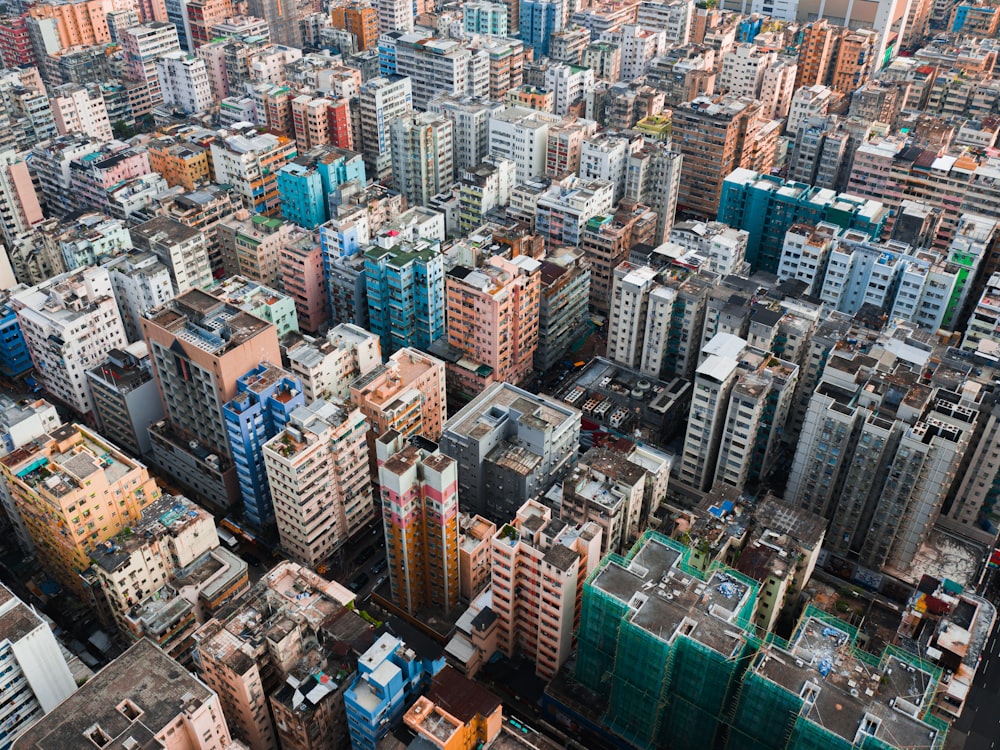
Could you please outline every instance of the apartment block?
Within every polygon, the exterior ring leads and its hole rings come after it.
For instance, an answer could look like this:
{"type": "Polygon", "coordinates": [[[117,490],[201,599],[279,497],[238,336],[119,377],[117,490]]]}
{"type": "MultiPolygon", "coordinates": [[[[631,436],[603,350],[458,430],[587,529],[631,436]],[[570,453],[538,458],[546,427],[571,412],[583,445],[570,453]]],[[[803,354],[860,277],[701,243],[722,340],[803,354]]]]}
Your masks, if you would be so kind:
{"type": "Polygon", "coordinates": [[[127,457],[115,447],[84,427],[77,425],[65,425],[0,459],[0,467],[14,503],[34,544],[39,562],[46,571],[68,590],[82,596],[83,587],[79,574],[89,566],[89,554],[94,545],[108,540],[139,519],[144,508],[159,497],[160,492],[145,466],[127,457]]]}
{"type": "Polygon", "coordinates": [[[440,443],[442,452],[457,460],[460,497],[465,510],[500,522],[511,518],[525,501],[543,492],[566,473],[576,460],[580,427],[580,413],[576,409],[541,395],[535,395],[507,383],[494,383],[448,420],[444,427],[440,443]]]}
{"type": "MultiPolygon", "coordinates": [[[[13,150],[7,150],[0,153],[0,226],[7,249],[11,249],[17,240],[44,219],[26,159],[13,150]]],[[[29,280],[22,278],[22,283],[29,280]]]]}
{"type": "Polygon", "coordinates": [[[297,155],[295,141],[285,136],[258,132],[251,128],[234,135],[213,140],[211,144],[211,151],[216,183],[232,185],[248,210],[269,216],[273,215],[279,210],[280,204],[277,187],[277,174],[281,167],[297,155]]]}
{"type": "Polygon", "coordinates": [[[163,103],[163,93],[157,69],[157,60],[161,55],[181,50],[177,29],[173,24],[157,20],[121,31],[120,42],[125,53],[126,79],[136,85],[128,92],[133,114],[137,116],[150,113],[153,109],[163,103]]]}
{"type": "Polygon", "coordinates": [[[450,120],[442,116],[424,112],[404,115],[392,120],[389,125],[390,147],[392,158],[392,184],[405,198],[408,206],[426,206],[432,197],[454,183],[453,138],[453,128],[450,120]]]}
{"type": "Polygon", "coordinates": [[[204,289],[212,283],[212,273],[205,234],[170,216],[160,216],[145,222],[132,226],[130,232],[133,244],[138,249],[153,254],[168,269],[173,287],[179,294],[194,289],[204,289]]]}
{"type": "Polygon", "coordinates": [[[378,13],[377,8],[358,3],[353,3],[349,6],[334,8],[331,13],[331,22],[334,28],[340,28],[354,35],[357,41],[357,51],[364,51],[373,48],[377,45],[379,32],[378,13]]]}
{"type": "Polygon", "coordinates": [[[147,147],[151,170],[157,172],[163,176],[171,187],[179,185],[188,190],[195,190],[200,184],[211,181],[212,171],[208,157],[208,150],[197,145],[179,141],[171,137],[160,137],[150,141],[147,147]]]}
{"type": "Polygon", "coordinates": [[[488,213],[494,209],[506,206],[509,202],[516,177],[516,166],[512,160],[488,156],[480,164],[461,172],[459,184],[459,198],[460,202],[459,227],[463,233],[469,233],[482,226],[488,213]]]}
{"type": "Polygon", "coordinates": [[[428,104],[428,111],[442,115],[452,122],[453,130],[453,143],[455,148],[454,167],[457,174],[462,174],[463,171],[476,169],[490,153],[489,142],[489,124],[492,116],[504,110],[504,105],[497,101],[464,97],[457,97],[442,93],[434,96],[428,104]]]}
{"type": "Polygon", "coordinates": [[[414,348],[403,348],[392,354],[384,365],[380,363],[361,373],[350,385],[350,400],[365,416],[375,437],[392,429],[403,438],[419,435],[434,441],[439,440],[446,417],[445,363],[414,348]]]}
{"type": "Polygon", "coordinates": [[[756,168],[767,173],[771,167],[769,160],[760,164],[753,145],[755,135],[762,126],[759,102],[747,98],[725,97],[700,97],[673,109],[673,130],[672,141],[684,159],[679,186],[678,207],[705,218],[711,218],[718,211],[724,179],[738,167],[756,168]]]}
{"type": "Polygon", "coordinates": [[[274,517],[271,490],[264,464],[263,445],[284,429],[295,409],[306,404],[301,382],[287,371],[268,363],[261,363],[237,380],[237,396],[223,406],[231,453],[239,480],[242,497],[244,518],[254,529],[262,529],[274,523],[274,517]]]}
{"type": "Polygon", "coordinates": [[[464,31],[469,34],[481,34],[500,37],[507,37],[507,6],[502,3],[483,1],[485,2],[467,2],[463,4],[464,31]]]}
{"type": "Polygon", "coordinates": [[[413,88],[413,107],[425,112],[431,99],[440,92],[457,96],[486,97],[489,93],[489,65],[487,55],[483,52],[468,48],[458,41],[444,38],[427,37],[420,33],[385,35],[379,40],[380,52],[388,37],[394,37],[390,43],[394,47],[395,68],[390,73],[410,77],[413,88]]]}
{"type": "Polygon", "coordinates": [[[158,423],[151,428],[154,461],[161,470],[197,492],[199,499],[210,496],[213,505],[226,507],[238,501],[240,494],[235,471],[228,461],[229,445],[222,405],[236,397],[238,379],[260,363],[281,361],[275,326],[201,290],[192,290],[182,294],[143,320],[143,330],[154,363],[154,371],[165,407],[166,423],[158,423]]]}
{"type": "Polygon", "coordinates": [[[466,375],[468,368],[451,372],[462,392],[473,394],[479,392],[491,382],[522,383],[531,375],[534,355],[538,344],[538,320],[541,274],[541,264],[533,258],[519,255],[509,261],[499,256],[494,256],[477,270],[459,265],[446,273],[447,338],[449,346],[459,351],[478,368],[485,367],[489,372],[476,371],[475,376],[466,375]]]}
{"type": "Polygon", "coordinates": [[[155,213],[169,216],[194,229],[200,229],[208,239],[208,256],[213,275],[219,277],[225,273],[219,244],[216,239],[216,228],[221,219],[230,215],[240,207],[240,199],[238,193],[229,185],[220,186],[206,182],[194,189],[158,201],[155,213]]]}
{"type": "Polygon", "coordinates": [[[47,52],[78,46],[86,46],[111,42],[106,17],[106,4],[100,0],[85,0],[77,2],[57,3],[40,3],[29,9],[29,30],[32,26],[32,20],[40,25],[46,21],[53,22],[54,31],[58,38],[57,46],[47,52]]]}
{"type": "Polygon", "coordinates": [[[127,346],[124,326],[114,296],[109,274],[104,268],[88,268],[59,275],[38,286],[16,288],[9,300],[10,307],[15,313],[39,380],[48,392],[86,418],[93,418],[93,397],[85,374],[87,370],[100,364],[109,349],[127,346]]]}
{"type": "Polygon", "coordinates": [[[335,402],[318,400],[292,410],[284,430],[264,445],[263,452],[281,546],[289,555],[312,568],[324,563],[354,534],[374,518],[367,438],[368,424],[358,408],[335,402]]]}
{"type": "Polygon", "coordinates": [[[498,622],[498,648],[509,657],[518,654],[534,662],[536,674],[543,679],[551,679],[570,655],[573,644],[573,635],[579,624],[579,606],[584,581],[601,560],[601,527],[591,522],[576,524],[552,517],[552,511],[537,501],[529,500],[520,507],[511,523],[506,524],[491,538],[492,608],[498,622]]]}
{"type": "Polygon", "coordinates": [[[198,629],[194,659],[199,677],[219,694],[222,711],[230,724],[234,735],[251,748],[269,750],[286,747],[311,749],[310,737],[321,747],[337,747],[347,733],[343,694],[355,674],[358,655],[374,640],[369,624],[347,608],[355,600],[350,591],[334,582],[327,581],[308,568],[285,560],[273,568],[240,600],[198,629]],[[327,665],[332,658],[338,667],[335,672],[327,665]]]}
{"type": "Polygon", "coordinates": [[[779,178],[745,169],[736,169],[723,182],[717,217],[719,221],[748,232],[746,259],[754,270],[777,271],[785,233],[794,224],[801,223],[813,225],[823,222],[862,232],[872,238],[878,238],[888,218],[888,207],[874,199],[858,198],[853,192],[845,194],[797,183],[789,183],[779,178]]]}
{"type": "Polygon", "coordinates": [[[280,260],[282,248],[300,237],[303,233],[290,221],[260,213],[251,213],[245,209],[219,220],[216,229],[217,240],[224,267],[228,275],[238,275],[270,287],[277,287],[279,280],[280,260]]]}
{"type": "Polygon", "coordinates": [[[352,324],[342,323],[332,327],[325,339],[307,339],[288,349],[287,354],[290,369],[301,379],[307,400],[328,399],[347,400],[350,395],[350,386],[357,379],[379,366],[382,359],[378,336],[352,324]]]}
{"type": "Polygon", "coordinates": [[[585,332],[587,325],[592,267],[580,250],[565,248],[542,259],[540,268],[541,280],[539,304],[538,345],[534,355],[534,370],[542,372],[547,372],[565,358],[571,347],[585,332]]]}
{"type": "Polygon", "coordinates": [[[623,201],[615,214],[604,213],[593,216],[587,221],[582,233],[580,246],[592,269],[590,303],[597,311],[608,311],[613,299],[614,272],[627,258],[631,249],[639,244],[655,244],[653,235],[658,219],[655,213],[643,206],[623,201]]]}
{"type": "Polygon", "coordinates": [[[160,55],[156,61],[156,70],[165,107],[190,115],[195,114],[202,114],[208,111],[213,104],[208,71],[205,61],[201,58],[182,51],[176,50],[160,55]]]}
{"type": "Polygon", "coordinates": [[[379,743],[401,719],[407,706],[425,689],[434,675],[444,668],[443,656],[418,654],[398,637],[385,633],[358,659],[358,672],[345,694],[345,703],[352,748],[356,750],[375,750],[379,743]]]}
{"type": "Polygon", "coordinates": [[[357,137],[353,140],[363,155],[368,176],[378,181],[386,180],[391,173],[391,153],[389,123],[395,118],[406,114],[414,108],[414,102],[411,80],[408,76],[392,75],[387,77],[379,77],[368,80],[359,88],[357,112],[352,111],[352,121],[355,125],[357,137]]]}
{"type": "Polygon", "coordinates": [[[517,172],[517,182],[521,183],[546,173],[546,154],[549,128],[559,123],[561,119],[552,115],[518,107],[508,107],[489,116],[487,153],[515,161],[517,172]]]}
{"type": "Polygon", "coordinates": [[[190,664],[194,631],[218,610],[246,591],[249,585],[247,564],[231,551],[220,547],[214,520],[209,513],[182,496],[164,495],[147,507],[131,528],[133,533],[95,546],[91,552],[92,564],[83,577],[100,613],[124,638],[133,641],[148,637],[173,658],[186,665],[190,664]]]}
{"type": "Polygon", "coordinates": [[[124,744],[141,737],[169,748],[187,747],[196,750],[223,750],[233,744],[218,695],[166,654],[152,642],[144,639],[132,646],[64,702],[61,709],[38,722],[15,742],[16,750],[39,750],[53,743],[61,747],[124,744]]]}
{"type": "Polygon", "coordinates": [[[152,372],[151,362],[145,342],[140,341],[128,346],[125,350],[111,349],[104,360],[86,373],[94,403],[96,422],[102,435],[117,445],[127,449],[133,456],[146,456],[152,449],[147,427],[165,417],[163,407],[152,372]]]}
{"type": "Polygon", "coordinates": [[[450,667],[446,666],[435,675],[425,695],[419,697],[403,718],[404,724],[420,738],[430,743],[432,747],[442,750],[449,747],[471,747],[480,744],[487,746],[499,738],[503,727],[502,706],[500,699],[450,667]]]}
{"type": "Polygon", "coordinates": [[[414,346],[421,349],[426,349],[445,334],[445,286],[444,257],[436,244],[421,241],[413,243],[401,243],[389,248],[375,245],[364,252],[368,308],[369,328],[381,338],[384,357],[403,347],[414,346]]]}
{"type": "Polygon", "coordinates": [[[614,184],[606,180],[586,180],[571,174],[559,182],[555,182],[537,199],[535,217],[535,229],[545,240],[548,248],[564,245],[579,245],[585,227],[593,217],[609,214],[612,208],[615,188],[614,184]]]}
{"type": "Polygon", "coordinates": [[[440,452],[437,444],[419,435],[406,438],[392,429],[377,437],[375,443],[386,543],[386,555],[392,599],[395,605],[412,616],[427,608],[448,612],[458,605],[460,592],[459,571],[458,466],[456,460],[440,452]]]}
{"type": "Polygon", "coordinates": [[[50,98],[50,104],[57,131],[61,135],[72,133],[80,133],[96,137],[102,141],[112,140],[112,132],[105,101],[100,88],[96,83],[85,86],[74,83],[69,83],[55,87],[50,98]]]}
{"type": "Polygon", "coordinates": [[[329,313],[326,284],[323,272],[323,257],[321,244],[313,236],[305,236],[297,241],[287,244],[280,249],[279,264],[279,285],[282,291],[293,299],[300,330],[314,335],[329,321],[329,313]]]}

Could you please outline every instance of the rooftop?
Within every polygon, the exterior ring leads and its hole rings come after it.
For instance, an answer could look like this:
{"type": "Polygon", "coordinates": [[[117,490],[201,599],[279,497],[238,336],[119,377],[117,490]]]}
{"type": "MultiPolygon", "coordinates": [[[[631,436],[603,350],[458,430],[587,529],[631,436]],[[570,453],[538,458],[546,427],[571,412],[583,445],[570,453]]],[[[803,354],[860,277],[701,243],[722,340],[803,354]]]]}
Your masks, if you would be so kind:
{"type": "Polygon", "coordinates": [[[220,355],[246,342],[269,329],[273,329],[272,325],[202,290],[192,289],[176,297],[170,302],[150,314],[149,320],[154,324],[174,334],[179,341],[216,355],[220,355]]]}

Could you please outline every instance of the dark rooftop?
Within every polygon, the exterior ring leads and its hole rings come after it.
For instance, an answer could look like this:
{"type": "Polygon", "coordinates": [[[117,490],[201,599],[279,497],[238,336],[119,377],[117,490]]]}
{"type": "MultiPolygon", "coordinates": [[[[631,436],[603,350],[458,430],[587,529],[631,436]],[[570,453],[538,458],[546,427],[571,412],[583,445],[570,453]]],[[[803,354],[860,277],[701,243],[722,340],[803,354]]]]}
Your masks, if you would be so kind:
{"type": "Polygon", "coordinates": [[[458,671],[446,665],[433,679],[427,695],[430,700],[463,722],[468,723],[477,716],[486,717],[493,713],[501,704],[500,698],[467,678],[458,671]]]}

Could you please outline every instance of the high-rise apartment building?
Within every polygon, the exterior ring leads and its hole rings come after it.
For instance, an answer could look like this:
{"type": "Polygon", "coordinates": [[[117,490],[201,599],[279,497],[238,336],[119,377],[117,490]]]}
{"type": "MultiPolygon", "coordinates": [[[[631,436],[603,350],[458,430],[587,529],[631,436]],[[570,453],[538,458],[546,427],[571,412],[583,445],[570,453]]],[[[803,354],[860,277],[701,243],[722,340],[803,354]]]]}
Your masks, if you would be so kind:
{"type": "Polygon", "coordinates": [[[42,222],[44,218],[28,167],[28,162],[14,150],[0,151],[0,231],[2,231],[5,245],[8,249],[13,247],[14,243],[34,226],[42,222]]]}
{"type": "Polygon", "coordinates": [[[34,20],[36,28],[47,21],[53,22],[52,30],[58,38],[58,46],[54,49],[44,48],[49,53],[70,47],[87,46],[110,43],[111,39],[106,17],[108,7],[104,0],[78,0],[74,2],[56,2],[35,4],[28,9],[29,30],[34,20]]]}
{"type": "Polygon", "coordinates": [[[353,406],[320,399],[292,411],[284,430],[264,445],[263,455],[272,497],[275,520],[282,548],[292,557],[313,568],[326,562],[354,534],[374,518],[367,436],[368,425],[360,411],[353,406]]]}
{"type": "Polygon", "coordinates": [[[411,615],[428,606],[448,612],[459,602],[458,464],[454,459],[440,452],[434,442],[419,436],[405,438],[391,429],[377,438],[375,442],[383,513],[389,579],[394,603],[411,615]]]}
{"type": "Polygon", "coordinates": [[[445,335],[445,282],[444,257],[437,245],[421,241],[416,243],[401,243],[389,248],[374,245],[365,252],[365,272],[368,301],[369,328],[381,338],[383,357],[409,345],[425,350],[435,341],[445,335]]]}
{"type": "MultiPolygon", "coordinates": [[[[678,204],[680,208],[705,218],[712,218],[718,210],[723,180],[737,167],[752,167],[758,163],[753,143],[755,134],[760,126],[760,103],[753,99],[725,97],[700,97],[674,109],[672,120],[672,142],[684,159],[680,177],[678,204]]],[[[758,166],[760,171],[770,171],[771,163],[758,166]]]]}
{"type": "Polygon", "coordinates": [[[142,509],[159,497],[160,491],[144,465],[130,458],[95,433],[79,425],[65,425],[0,459],[0,467],[14,503],[34,544],[39,564],[65,588],[79,595],[84,593],[80,575],[90,564],[89,555],[94,546],[106,541],[127,528],[141,516],[142,509]]]}
{"type": "Polygon", "coordinates": [[[143,332],[149,347],[167,419],[150,427],[153,446],[153,460],[160,469],[213,505],[224,508],[238,501],[240,493],[236,472],[228,461],[229,450],[228,433],[222,406],[237,396],[239,378],[261,363],[282,361],[275,326],[201,290],[189,290],[143,320],[143,332]]]}
{"type": "Polygon", "coordinates": [[[295,141],[285,136],[258,132],[251,127],[238,134],[211,141],[211,151],[216,183],[233,185],[248,210],[269,216],[278,212],[280,204],[277,186],[277,174],[281,167],[297,155],[295,141]]]}
{"type": "Polygon", "coordinates": [[[392,32],[411,33],[414,29],[414,4],[406,0],[376,0],[378,36],[392,32]]]}
{"type": "Polygon", "coordinates": [[[391,429],[404,438],[419,435],[435,441],[439,440],[446,417],[445,363],[413,348],[403,348],[393,354],[385,364],[379,364],[364,373],[350,384],[350,401],[360,409],[368,421],[373,434],[379,436],[391,429]]]}
{"type": "Polygon", "coordinates": [[[245,210],[241,210],[219,221],[216,232],[224,267],[228,274],[241,276],[271,287],[277,287],[279,280],[281,249],[296,240],[303,232],[293,223],[274,216],[269,217],[261,214],[251,214],[245,210]]]}
{"type": "Polygon", "coordinates": [[[99,85],[95,84],[84,86],[72,82],[55,87],[50,98],[50,104],[57,131],[61,135],[72,133],[80,133],[92,136],[102,141],[109,141],[112,137],[112,131],[104,99],[99,85]]]}
{"type": "Polygon", "coordinates": [[[868,29],[853,30],[841,37],[837,53],[836,63],[833,69],[830,85],[833,90],[848,96],[866,83],[871,75],[879,66],[879,61],[875,59],[876,51],[879,41],[879,33],[868,29]]]}
{"type": "Polygon", "coordinates": [[[379,31],[379,14],[377,8],[360,2],[355,2],[349,5],[333,8],[331,12],[331,23],[334,28],[342,29],[354,35],[359,53],[377,46],[379,31]]]}
{"type": "Polygon", "coordinates": [[[655,245],[654,233],[659,217],[644,206],[622,201],[617,213],[600,213],[588,219],[581,232],[580,247],[591,266],[590,305],[600,311],[607,311],[612,302],[615,270],[627,259],[631,249],[639,244],[655,245]]]}
{"type": "Polygon", "coordinates": [[[488,0],[479,0],[464,3],[462,7],[463,11],[464,31],[469,34],[480,34],[498,37],[506,37],[508,33],[508,10],[505,4],[488,0]]]}
{"type": "Polygon", "coordinates": [[[562,180],[553,183],[538,197],[535,208],[535,231],[545,239],[549,249],[563,245],[579,245],[589,222],[596,217],[610,217],[614,199],[615,185],[609,181],[601,179],[587,180],[570,174],[562,180]]]}
{"type": "Polygon", "coordinates": [[[203,59],[182,51],[176,50],[162,54],[158,57],[155,64],[164,105],[172,110],[179,111],[189,115],[206,113],[213,104],[213,100],[209,80],[208,69],[203,59]]]}
{"type": "Polygon", "coordinates": [[[368,80],[359,88],[357,112],[352,112],[352,119],[359,136],[354,140],[363,155],[368,176],[380,182],[391,174],[391,152],[389,124],[394,118],[405,115],[413,109],[413,97],[410,77],[393,75],[368,80]]]}
{"type": "Polygon", "coordinates": [[[163,102],[163,94],[157,70],[157,60],[161,55],[181,50],[176,27],[172,24],[162,21],[156,21],[123,30],[120,41],[125,54],[126,73],[128,80],[135,84],[129,95],[132,111],[135,116],[147,114],[163,102]]]}
{"type": "Polygon", "coordinates": [[[285,245],[280,251],[279,264],[279,284],[282,290],[294,300],[300,330],[315,335],[329,319],[325,279],[323,272],[322,248],[314,238],[308,236],[285,245]]]}
{"type": "Polygon", "coordinates": [[[565,248],[542,259],[540,268],[541,278],[539,309],[539,334],[538,345],[534,357],[534,369],[541,372],[547,372],[565,358],[571,347],[584,333],[587,326],[592,267],[580,250],[565,248]]]}
{"type": "Polygon", "coordinates": [[[420,33],[383,35],[379,43],[381,51],[386,44],[395,63],[392,69],[386,72],[411,77],[413,107],[425,112],[431,99],[441,93],[478,98],[485,98],[489,93],[489,67],[488,56],[485,51],[467,47],[459,41],[448,39],[428,37],[420,33]]]}
{"type": "Polygon", "coordinates": [[[465,510],[502,522],[513,517],[524,502],[543,493],[553,483],[560,480],[576,460],[580,428],[580,411],[543,395],[535,395],[507,383],[494,383],[448,420],[442,433],[441,451],[457,460],[460,497],[465,510]]]}
{"type": "Polygon", "coordinates": [[[454,157],[453,128],[450,120],[442,116],[424,112],[404,115],[393,120],[389,124],[393,187],[405,197],[408,206],[426,206],[432,197],[454,184],[454,157]]]}
{"type": "Polygon", "coordinates": [[[508,107],[503,110],[490,115],[488,127],[488,154],[513,160],[517,168],[517,182],[521,183],[546,173],[546,153],[549,129],[561,122],[560,118],[544,113],[518,107],[508,107]]]}
{"type": "Polygon", "coordinates": [[[376,368],[382,361],[379,337],[364,329],[349,323],[342,323],[331,328],[325,339],[311,339],[287,348],[287,358],[290,369],[301,379],[307,400],[330,399],[346,401],[351,394],[350,387],[355,380],[376,368]]]}
{"type": "Polygon", "coordinates": [[[475,367],[455,368],[451,373],[457,380],[456,386],[469,395],[476,394],[492,382],[522,383],[531,375],[534,355],[538,344],[538,323],[541,275],[541,263],[530,256],[520,255],[510,260],[495,255],[479,269],[457,266],[446,274],[447,338],[448,344],[474,363],[475,367]]]}
{"type": "Polygon", "coordinates": [[[216,33],[214,27],[235,15],[232,0],[185,0],[186,18],[186,27],[188,39],[188,50],[192,52],[216,38],[224,35],[216,33]]]}
{"type": "Polygon", "coordinates": [[[294,409],[305,404],[305,395],[300,381],[288,372],[270,363],[262,363],[237,379],[237,396],[222,407],[228,433],[230,450],[236,469],[242,496],[244,517],[253,528],[261,529],[273,523],[274,513],[270,487],[264,465],[263,445],[285,428],[294,409]]]}
{"type": "Polygon", "coordinates": [[[179,294],[192,289],[204,289],[212,283],[212,274],[205,234],[169,216],[160,216],[132,227],[130,232],[135,248],[153,254],[168,269],[173,287],[179,294]]]}
{"type": "Polygon", "coordinates": [[[266,20],[270,32],[270,36],[273,43],[299,49],[305,46],[302,31],[302,22],[309,14],[319,12],[320,8],[319,3],[314,0],[297,0],[287,3],[274,2],[273,0],[249,0],[247,7],[249,15],[266,20]]]}
{"type": "Polygon", "coordinates": [[[491,539],[492,609],[498,620],[497,641],[498,648],[509,657],[519,654],[534,662],[536,674],[543,679],[551,679],[569,656],[573,645],[573,635],[579,624],[579,606],[585,578],[597,567],[601,557],[601,528],[592,522],[575,525],[553,517],[551,509],[534,500],[529,500],[520,507],[511,522],[503,526],[491,539]]]}
{"type": "Polygon", "coordinates": [[[164,417],[163,407],[152,372],[148,351],[144,342],[138,341],[125,350],[111,349],[104,360],[97,366],[86,372],[95,407],[96,422],[103,436],[137,456],[147,455],[152,450],[147,428],[164,417]]]}
{"type": "Polygon", "coordinates": [[[41,285],[15,290],[8,303],[16,314],[39,379],[48,392],[86,418],[93,416],[94,403],[85,372],[100,364],[110,349],[124,349],[127,344],[124,327],[114,295],[108,270],[90,267],[56,276],[41,285]]]}
{"type": "Polygon", "coordinates": [[[464,170],[476,168],[489,155],[489,123],[491,116],[504,110],[504,106],[501,102],[465,97],[457,97],[442,93],[433,97],[428,105],[428,111],[442,115],[452,122],[453,130],[453,142],[455,147],[454,166],[457,175],[464,170]]]}
{"type": "Polygon", "coordinates": [[[5,17],[0,24],[0,58],[5,68],[31,67],[37,65],[26,14],[5,17]]]}
{"type": "Polygon", "coordinates": [[[830,79],[836,59],[837,48],[840,37],[846,32],[843,27],[833,25],[825,19],[817,19],[806,25],[802,31],[802,38],[798,48],[797,61],[798,65],[794,89],[827,84],[830,79]]]}

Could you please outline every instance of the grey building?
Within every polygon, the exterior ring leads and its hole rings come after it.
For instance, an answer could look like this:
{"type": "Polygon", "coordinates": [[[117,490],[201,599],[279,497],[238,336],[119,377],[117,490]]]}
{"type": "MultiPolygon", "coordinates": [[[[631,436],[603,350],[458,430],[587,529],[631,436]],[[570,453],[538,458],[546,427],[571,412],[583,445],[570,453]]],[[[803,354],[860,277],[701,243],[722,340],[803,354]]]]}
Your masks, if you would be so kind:
{"type": "Polygon", "coordinates": [[[539,341],[534,357],[535,370],[546,371],[555,366],[567,353],[572,343],[586,331],[590,290],[590,266],[581,250],[567,247],[563,252],[544,258],[541,268],[541,289],[539,311],[539,341]]]}
{"type": "Polygon", "coordinates": [[[494,383],[468,404],[445,424],[440,443],[440,451],[458,461],[459,495],[464,511],[500,521],[510,520],[525,501],[541,494],[562,477],[575,461],[580,438],[580,411],[542,395],[536,395],[506,383],[494,383]]]}
{"type": "Polygon", "coordinates": [[[163,405],[158,392],[145,342],[138,342],[124,350],[112,349],[103,363],[86,372],[94,400],[95,410],[101,434],[134,456],[146,456],[152,449],[147,427],[164,417],[163,405]]]}

